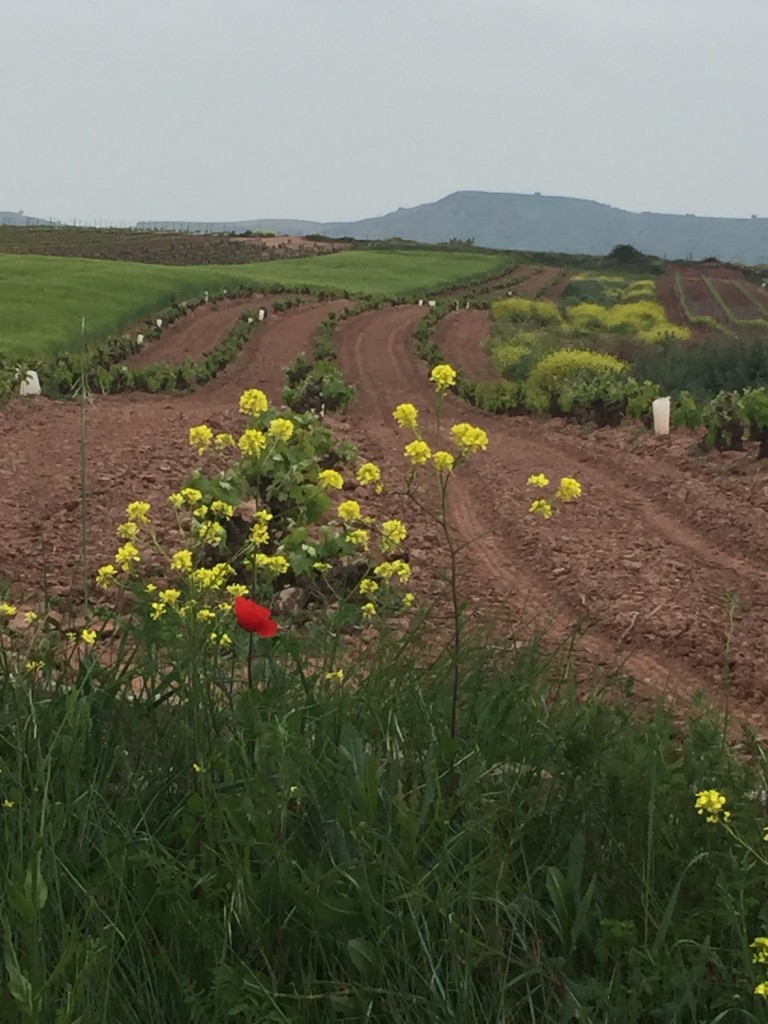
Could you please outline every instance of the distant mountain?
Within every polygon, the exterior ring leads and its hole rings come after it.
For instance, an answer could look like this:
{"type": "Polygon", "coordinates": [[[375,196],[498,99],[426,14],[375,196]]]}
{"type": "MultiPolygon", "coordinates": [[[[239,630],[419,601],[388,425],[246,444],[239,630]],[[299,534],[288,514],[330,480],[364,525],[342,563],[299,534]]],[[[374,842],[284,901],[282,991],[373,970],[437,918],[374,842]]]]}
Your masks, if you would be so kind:
{"type": "Polygon", "coordinates": [[[22,211],[15,212],[5,211],[0,211],[0,225],[28,226],[33,225],[42,225],[51,224],[51,221],[24,215],[22,211]]]}
{"type": "MultiPolygon", "coordinates": [[[[645,253],[670,259],[704,259],[708,257],[749,264],[768,263],[768,217],[719,218],[645,212],[633,213],[593,201],[555,196],[461,191],[434,202],[362,220],[346,222],[320,222],[292,219],[264,219],[229,222],[141,221],[136,227],[211,232],[271,231],[291,235],[324,234],[333,237],[351,236],[361,239],[403,239],[431,243],[473,238],[478,246],[512,250],[604,255],[620,244],[628,244],[645,253]]],[[[0,213],[0,222],[19,215],[0,213]]],[[[23,223],[43,223],[33,218],[24,218],[23,223]]]]}

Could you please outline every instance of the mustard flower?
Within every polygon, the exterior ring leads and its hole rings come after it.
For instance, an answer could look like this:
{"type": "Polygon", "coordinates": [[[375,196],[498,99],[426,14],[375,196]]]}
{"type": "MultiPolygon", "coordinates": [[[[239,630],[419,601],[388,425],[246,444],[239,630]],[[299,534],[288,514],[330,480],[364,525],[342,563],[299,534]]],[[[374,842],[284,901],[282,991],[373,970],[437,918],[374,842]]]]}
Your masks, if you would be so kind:
{"type": "Polygon", "coordinates": [[[184,573],[188,573],[192,571],[193,563],[193,559],[192,552],[187,549],[183,549],[174,553],[171,558],[170,565],[172,570],[184,573]]]}
{"type": "Polygon", "coordinates": [[[347,535],[347,539],[356,547],[367,550],[369,542],[369,530],[358,528],[350,531],[347,535]]]}
{"type": "Polygon", "coordinates": [[[81,631],[81,638],[83,642],[90,646],[94,644],[97,638],[97,632],[86,628],[81,631]]]}
{"type": "Polygon", "coordinates": [[[177,589],[173,588],[169,588],[160,591],[159,596],[160,600],[169,605],[175,605],[181,596],[181,592],[177,589]]]}
{"type": "Polygon", "coordinates": [[[41,660],[31,660],[26,662],[25,668],[30,671],[35,671],[44,669],[44,662],[41,660]]]}
{"type": "Polygon", "coordinates": [[[145,501],[134,501],[129,503],[126,509],[126,515],[128,520],[133,522],[146,524],[149,522],[148,518],[148,514],[151,508],[150,503],[145,501]]]}
{"type": "Polygon", "coordinates": [[[114,561],[120,570],[124,572],[129,572],[134,566],[139,564],[140,558],[138,550],[134,544],[130,541],[122,545],[115,554],[114,561]]]}
{"type": "Polygon", "coordinates": [[[768,980],[760,983],[756,986],[753,994],[768,998],[768,980]]]}
{"type": "Polygon", "coordinates": [[[357,472],[356,478],[359,484],[366,486],[374,485],[377,494],[383,490],[383,484],[381,478],[381,470],[374,462],[368,462],[361,465],[357,472]]]}
{"type": "Polygon", "coordinates": [[[406,445],[404,450],[404,454],[411,462],[414,466],[426,463],[431,457],[431,451],[429,445],[422,440],[416,440],[406,445]]]}
{"type": "Polygon", "coordinates": [[[137,523],[132,521],[129,521],[118,525],[116,532],[118,538],[125,540],[134,540],[138,537],[139,527],[137,523]]]}
{"type": "Polygon", "coordinates": [[[461,450],[463,454],[467,454],[488,448],[488,437],[486,432],[481,428],[473,426],[467,423],[461,423],[453,426],[450,432],[454,442],[461,450]]]}
{"type": "Polygon", "coordinates": [[[375,606],[372,602],[368,602],[363,605],[361,610],[364,617],[367,618],[372,618],[378,613],[375,606]]]}
{"type": "Polygon", "coordinates": [[[9,603],[4,602],[0,602],[0,614],[10,618],[16,615],[17,610],[16,606],[9,603]]]}
{"type": "Polygon", "coordinates": [[[375,575],[384,580],[389,580],[396,578],[406,583],[411,577],[411,569],[408,563],[400,559],[393,560],[381,563],[375,567],[373,571],[375,575]]]}
{"type": "Polygon", "coordinates": [[[239,403],[239,411],[245,415],[256,416],[264,412],[268,409],[269,405],[268,399],[264,392],[258,389],[248,389],[241,395],[239,403]]]}
{"type": "Polygon", "coordinates": [[[202,501],[203,494],[198,488],[187,487],[170,495],[168,499],[172,506],[178,510],[185,506],[194,507],[202,501]]]}
{"type": "Polygon", "coordinates": [[[203,455],[208,449],[213,441],[213,430],[207,425],[203,424],[189,429],[189,442],[190,446],[196,449],[198,455],[203,455]]]}
{"type": "Polygon", "coordinates": [[[38,614],[32,610],[25,612],[24,617],[25,624],[30,625],[34,624],[38,619],[38,614]]]}
{"type": "Polygon", "coordinates": [[[400,546],[407,536],[407,528],[399,519],[392,519],[382,523],[382,550],[386,553],[394,551],[400,546]]]}
{"type": "Polygon", "coordinates": [[[344,678],[344,674],[343,670],[338,670],[334,671],[329,671],[325,673],[325,680],[329,682],[337,682],[341,683],[344,678]]]}
{"type": "Polygon", "coordinates": [[[230,519],[234,514],[235,510],[233,505],[220,500],[214,500],[210,506],[210,512],[215,515],[225,519],[230,519]]]}
{"type": "Polygon", "coordinates": [[[114,581],[117,575],[117,568],[112,564],[108,564],[99,568],[96,574],[96,584],[103,589],[108,589],[114,581]]]}
{"type": "Polygon", "coordinates": [[[754,939],[750,946],[753,952],[752,962],[756,964],[764,964],[768,963],[768,937],[761,936],[754,939]]]}
{"type": "Polygon", "coordinates": [[[294,425],[292,421],[286,418],[276,418],[270,424],[268,430],[269,436],[274,437],[285,442],[290,440],[294,432],[294,425]]]}
{"type": "Polygon", "coordinates": [[[320,471],[318,475],[318,483],[323,489],[330,490],[342,490],[344,482],[342,476],[338,471],[330,469],[320,471]]]}
{"type": "Polygon", "coordinates": [[[212,546],[220,546],[226,538],[226,530],[220,523],[212,522],[208,522],[201,524],[198,532],[198,536],[203,542],[212,546]]]}
{"type": "Polygon", "coordinates": [[[530,475],[527,481],[527,485],[542,488],[549,486],[550,480],[543,474],[530,475]]]}
{"type": "Polygon", "coordinates": [[[262,521],[255,521],[251,527],[250,536],[251,542],[256,546],[263,546],[269,541],[269,531],[267,525],[262,521]]]}
{"type": "Polygon", "coordinates": [[[545,499],[534,500],[527,511],[534,514],[539,515],[546,519],[552,518],[553,510],[551,503],[545,499]]]}
{"type": "Polygon", "coordinates": [[[393,412],[393,417],[401,428],[416,430],[418,426],[418,409],[411,403],[402,403],[397,406],[393,412]]]}
{"type": "Polygon", "coordinates": [[[379,590],[379,584],[374,580],[366,578],[361,581],[359,589],[362,595],[373,595],[379,590]]]}
{"type": "Polygon", "coordinates": [[[345,522],[353,522],[360,519],[362,514],[360,504],[355,500],[347,500],[338,505],[337,514],[340,519],[345,522]]]}
{"type": "Polygon", "coordinates": [[[266,445],[266,435],[260,430],[249,428],[244,431],[237,443],[242,453],[246,456],[258,456],[266,445]]]}
{"type": "Polygon", "coordinates": [[[402,603],[404,607],[409,608],[413,606],[415,601],[415,595],[411,592],[406,592],[403,597],[402,603]]]}
{"type": "Polygon", "coordinates": [[[556,498],[563,502],[570,502],[579,498],[582,493],[582,488],[580,483],[575,478],[565,477],[561,479],[560,485],[555,494],[556,498]]]}
{"type": "Polygon", "coordinates": [[[453,367],[448,364],[439,364],[433,368],[430,374],[430,381],[434,383],[438,392],[442,392],[446,391],[456,383],[457,375],[453,367]]]}
{"type": "Polygon", "coordinates": [[[227,432],[217,433],[214,439],[214,444],[217,449],[222,450],[230,447],[234,447],[236,443],[232,434],[227,432]]]}
{"type": "Polygon", "coordinates": [[[155,621],[157,620],[165,614],[167,610],[167,605],[161,601],[152,602],[150,608],[150,618],[155,621]]]}
{"type": "Polygon", "coordinates": [[[440,450],[434,453],[433,457],[433,461],[438,472],[443,473],[451,473],[454,467],[454,457],[450,452],[440,450]]]}
{"type": "Polygon", "coordinates": [[[197,774],[204,773],[204,768],[198,763],[193,763],[192,765],[193,771],[197,774]]]}
{"type": "Polygon", "coordinates": [[[313,569],[319,573],[323,574],[329,571],[332,567],[331,563],[323,561],[316,561],[313,565],[313,569]]]}
{"type": "Polygon", "coordinates": [[[270,556],[260,552],[254,556],[254,562],[257,568],[260,568],[277,576],[286,574],[290,567],[287,559],[281,555],[270,556]]]}
{"type": "Polygon", "coordinates": [[[709,823],[718,823],[721,819],[726,822],[730,820],[731,815],[729,811],[723,810],[728,799],[716,789],[699,791],[696,795],[695,807],[699,815],[706,815],[706,821],[709,823]]]}
{"type": "Polygon", "coordinates": [[[248,595],[248,587],[242,584],[232,584],[226,587],[226,591],[231,597],[244,596],[248,595]]]}
{"type": "Polygon", "coordinates": [[[204,623],[215,619],[215,613],[211,609],[203,608],[198,611],[196,616],[197,620],[204,623]]]}
{"type": "Polygon", "coordinates": [[[5,809],[13,809],[15,805],[15,801],[5,798],[2,803],[2,807],[5,809]]]}

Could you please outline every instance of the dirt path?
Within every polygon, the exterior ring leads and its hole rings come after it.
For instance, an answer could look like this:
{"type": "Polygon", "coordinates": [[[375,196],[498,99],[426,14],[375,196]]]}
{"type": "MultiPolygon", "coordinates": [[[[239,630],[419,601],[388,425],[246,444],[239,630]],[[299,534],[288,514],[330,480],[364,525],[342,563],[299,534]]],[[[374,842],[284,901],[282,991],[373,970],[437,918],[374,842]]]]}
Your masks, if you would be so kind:
{"type": "MultiPolygon", "coordinates": [[[[475,456],[453,480],[451,514],[461,538],[469,544],[463,566],[467,594],[474,606],[506,615],[517,629],[528,630],[548,619],[551,640],[563,639],[574,622],[582,621],[589,628],[578,644],[582,663],[600,663],[636,676],[640,692],[687,701],[701,688],[716,698],[723,683],[724,594],[735,591],[744,610],[732,643],[732,689],[738,713],[757,727],[768,727],[768,686],[764,676],[768,642],[763,626],[768,608],[768,479],[758,484],[734,475],[730,494],[714,485],[711,471],[695,466],[685,453],[655,441],[631,451],[627,432],[598,431],[587,439],[558,424],[484,416],[450,396],[445,405],[445,420],[472,422],[487,429],[491,442],[488,453],[475,456]],[[584,500],[564,509],[549,523],[525,513],[533,492],[524,485],[529,473],[545,472],[552,480],[574,474],[584,485],[584,500]],[[746,487],[752,487],[753,501],[746,500],[746,487]]],[[[402,473],[404,436],[391,418],[392,407],[400,401],[412,401],[425,412],[433,402],[425,366],[414,355],[409,338],[419,310],[399,309],[353,320],[340,333],[341,368],[360,390],[346,426],[372,456],[381,460],[389,475],[402,473]]],[[[417,570],[433,571],[437,537],[433,526],[419,522],[414,525],[417,570]]],[[[414,508],[402,515],[413,521],[414,508]]]]}
{"type": "MultiPolygon", "coordinates": [[[[86,410],[88,564],[91,571],[111,558],[117,546],[113,533],[130,499],[149,500],[157,511],[161,538],[169,535],[173,520],[167,508],[167,495],[182,484],[199,461],[188,445],[188,428],[207,421],[215,430],[239,431],[243,423],[237,409],[239,396],[247,388],[258,387],[266,391],[272,401],[281,404],[285,365],[303,350],[311,352],[314,332],[329,311],[344,308],[345,302],[332,302],[273,315],[229,366],[205,387],[180,395],[132,394],[96,397],[86,410]]],[[[81,541],[80,412],[77,403],[43,399],[16,399],[0,411],[0,520],[4,525],[0,557],[0,583],[10,584],[18,598],[26,592],[40,593],[44,574],[50,582],[52,593],[82,592],[81,541]]],[[[238,313],[230,309],[217,323],[217,330],[224,334],[238,313]]],[[[188,330],[197,333],[194,313],[182,321],[188,330]]],[[[176,337],[181,348],[187,344],[182,331],[176,337]]]]}
{"type": "Polygon", "coordinates": [[[492,322],[490,314],[484,310],[459,310],[449,314],[440,321],[433,336],[448,362],[455,367],[464,371],[471,379],[479,381],[490,381],[498,379],[498,374],[488,354],[486,346],[491,330],[492,322]]]}

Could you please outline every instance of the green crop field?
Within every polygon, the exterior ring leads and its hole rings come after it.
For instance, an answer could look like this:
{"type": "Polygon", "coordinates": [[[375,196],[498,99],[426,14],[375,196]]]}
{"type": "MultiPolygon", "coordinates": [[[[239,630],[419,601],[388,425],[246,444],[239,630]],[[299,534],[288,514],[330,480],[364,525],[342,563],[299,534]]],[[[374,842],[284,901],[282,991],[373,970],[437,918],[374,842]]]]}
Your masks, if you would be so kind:
{"type": "Polygon", "coordinates": [[[249,265],[172,267],[111,261],[0,254],[0,353],[13,358],[27,353],[44,354],[73,346],[80,340],[82,317],[86,319],[87,337],[100,340],[174,301],[197,298],[203,291],[245,285],[313,286],[331,290],[388,295],[444,287],[461,280],[486,273],[504,265],[505,255],[417,252],[351,252],[249,265]]]}

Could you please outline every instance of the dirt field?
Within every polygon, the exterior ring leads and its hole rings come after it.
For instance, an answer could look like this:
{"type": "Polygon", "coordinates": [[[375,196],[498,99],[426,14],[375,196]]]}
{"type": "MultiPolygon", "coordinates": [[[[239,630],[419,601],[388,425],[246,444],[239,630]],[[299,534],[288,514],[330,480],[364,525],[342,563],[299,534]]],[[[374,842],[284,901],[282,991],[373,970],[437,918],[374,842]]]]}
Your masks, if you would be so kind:
{"type": "MultiPolygon", "coordinates": [[[[596,666],[635,676],[639,695],[663,695],[676,704],[687,704],[699,688],[718,699],[724,688],[725,594],[735,592],[742,610],[732,641],[728,673],[736,715],[762,733],[768,732],[768,683],[765,668],[768,651],[768,470],[749,453],[701,456],[692,453],[693,436],[656,439],[634,426],[583,435],[559,422],[482,415],[449,395],[444,408],[444,423],[467,421],[485,427],[491,440],[488,453],[475,455],[452,480],[450,513],[457,534],[466,545],[461,560],[462,588],[471,609],[521,638],[541,628],[552,642],[567,638],[574,623],[582,630],[576,645],[576,665],[589,678],[596,666]],[[525,513],[533,494],[524,484],[529,474],[542,472],[554,481],[571,474],[583,482],[584,498],[547,522],[525,513]]],[[[282,368],[302,350],[311,350],[313,332],[335,302],[274,315],[233,364],[206,387],[180,397],[133,395],[96,398],[87,413],[89,562],[92,569],[111,557],[115,548],[113,533],[128,500],[143,498],[162,508],[168,493],[180,485],[197,460],[187,445],[187,428],[206,421],[219,430],[238,427],[237,398],[245,388],[259,386],[279,402],[283,384],[282,368]]],[[[0,412],[0,513],[4,527],[0,571],[17,598],[40,592],[44,571],[51,592],[65,595],[79,580],[80,513],[79,408],[72,403],[17,399],[0,412]]],[[[390,515],[400,513],[411,527],[409,552],[417,590],[441,602],[446,594],[440,578],[443,545],[435,525],[393,486],[405,469],[401,451],[407,440],[390,415],[397,402],[413,401],[425,416],[433,400],[425,365],[415,357],[409,335],[426,309],[408,305],[369,313],[344,323],[337,333],[341,370],[358,388],[357,402],[331,424],[360,445],[362,455],[380,462],[390,490],[374,503],[390,515]]],[[[472,373],[472,350],[482,339],[480,314],[460,311],[445,320],[440,341],[446,352],[467,356],[458,363],[472,373]]],[[[189,349],[204,311],[185,318],[174,336],[180,350],[189,349]]],[[[224,334],[239,315],[234,307],[207,329],[224,334]]]]}

